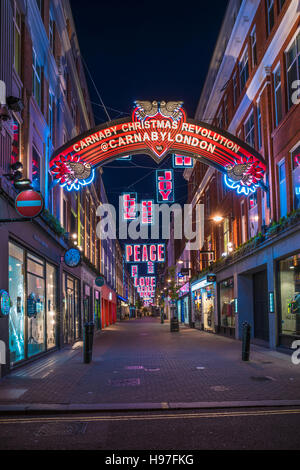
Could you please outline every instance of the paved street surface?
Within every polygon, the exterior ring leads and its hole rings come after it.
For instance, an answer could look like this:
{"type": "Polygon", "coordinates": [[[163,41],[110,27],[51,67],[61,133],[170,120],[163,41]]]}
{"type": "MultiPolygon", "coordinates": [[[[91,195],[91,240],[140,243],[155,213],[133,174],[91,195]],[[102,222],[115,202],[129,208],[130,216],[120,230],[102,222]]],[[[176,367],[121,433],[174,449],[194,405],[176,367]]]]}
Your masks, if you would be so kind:
{"type": "Polygon", "coordinates": [[[269,409],[210,410],[202,411],[174,412],[170,411],[145,413],[113,413],[108,414],[44,416],[0,417],[0,450],[22,449],[27,450],[39,449],[82,450],[112,450],[116,455],[118,451],[127,450],[152,450],[151,454],[155,454],[154,450],[176,450],[179,455],[185,450],[219,450],[288,449],[299,450],[300,446],[299,424],[300,409],[286,408],[273,409],[269,409]]]}
{"type": "Polygon", "coordinates": [[[252,346],[251,361],[247,363],[241,361],[241,342],[223,337],[184,327],[177,333],[170,333],[169,323],[161,325],[158,319],[146,318],[131,320],[116,324],[96,334],[93,360],[92,364],[83,364],[81,345],[74,349],[68,348],[48,356],[22,368],[16,370],[0,382],[0,409],[9,405],[26,405],[44,404],[61,406],[100,405],[113,409],[124,406],[134,408],[138,406],[146,409],[188,406],[192,403],[200,405],[207,402],[239,402],[279,400],[300,400],[300,366],[293,365],[289,356],[261,348],[257,346],[252,346]]]}
{"type": "Polygon", "coordinates": [[[0,449],[85,449],[122,450],[159,449],[163,450],[206,449],[299,449],[300,398],[300,366],[293,365],[289,356],[252,346],[251,361],[247,363],[241,361],[241,342],[183,327],[179,333],[170,333],[168,323],[161,325],[158,319],[144,318],[120,323],[96,334],[93,362],[88,365],[82,363],[82,349],[80,344],[67,348],[15,371],[0,382],[0,449]]]}

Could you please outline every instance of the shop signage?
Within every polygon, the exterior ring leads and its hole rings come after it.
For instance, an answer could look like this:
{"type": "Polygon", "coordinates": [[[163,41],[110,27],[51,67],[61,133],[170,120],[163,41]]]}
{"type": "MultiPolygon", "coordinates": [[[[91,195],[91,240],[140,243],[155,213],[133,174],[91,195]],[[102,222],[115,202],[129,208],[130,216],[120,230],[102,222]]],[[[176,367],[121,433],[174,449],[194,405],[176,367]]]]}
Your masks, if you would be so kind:
{"type": "Polygon", "coordinates": [[[9,314],[10,308],[10,298],[8,292],[5,290],[1,289],[0,292],[0,311],[1,315],[5,316],[9,314]]]}
{"type": "Polygon", "coordinates": [[[131,276],[134,277],[138,276],[138,266],[136,265],[132,265],[131,268],[131,276]]]}
{"type": "Polygon", "coordinates": [[[174,188],[173,171],[171,170],[157,170],[156,173],[157,195],[157,202],[160,203],[169,203],[174,202],[174,188]]]}
{"type": "Polygon", "coordinates": [[[95,281],[95,285],[98,287],[102,287],[105,283],[105,279],[104,275],[100,275],[96,277],[95,281]]]}
{"type": "Polygon", "coordinates": [[[26,190],[21,192],[17,196],[15,200],[15,206],[17,213],[23,217],[35,218],[42,212],[44,203],[42,195],[40,193],[33,190],[26,190]]]}
{"type": "Polygon", "coordinates": [[[192,168],[193,166],[193,158],[174,154],[173,157],[173,167],[176,168],[192,168]]]}
{"type": "Polygon", "coordinates": [[[79,249],[75,248],[70,248],[72,249],[67,250],[64,255],[64,261],[67,266],[72,267],[76,267],[80,264],[81,260],[81,253],[79,249]]]}
{"type": "Polygon", "coordinates": [[[165,244],[126,244],[125,247],[125,259],[127,263],[138,263],[151,261],[152,262],[165,262],[165,244]]]}
{"type": "Polygon", "coordinates": [[[137,206],[137,193],[123,193],[122,197],[123,203],[123,219],[126,220],[133,220],[136,218],[137,206]]]}
{"type": "Polygon", "coordinates": [[[150,274],[154,274],[155,270],[154,272],[154,263],[150,261],[147,264],[147,273],[150,274]]]}
{"type": "Polygon", "coordinates": [[[182,286],[179,290],[179,296],[181,297],[189,293],[190,287],[190,285],[188,281],[187,283],[182,286]]]}
{"type": "Polygon", "coordinates": [[[273,313],[275,312],[274,297],[274,292],[269,292],[269,313],[273,313]]]}
{"type": "Polygon", "coordinates": [[[266,167],[266,163],[262,156],[254,149],[244,142],[228,132],[203,122],[188,119],[180,101],[167,102],[163,101],[136,101],[131,116],[100,125],[76,137],[54,152],[50,164],[50,171],[57,182],[68,190],[78,189],[92,181],[95,167],[103,165],[115,159],[123,156],[139,154],[149,154],[158,164],[170,153],[185,157],[198,159],[224,173],[224,178],[227,184],[238,192],[248,195],[251,191],[255,191],[260,184],[264,188],[263,180],[266,167]]]}
{"type": "Polygon", "coordinates": [[[207,282],[209,283],[216,282],[216,275],[207,275],[207,282]]]}
{"type": "Polygon", "coordinates": [[[142,220],[142,224],[145,225],[153,225],[154,221],[154,201],[152,200],[142,200],[141,202],[142,220]]]}

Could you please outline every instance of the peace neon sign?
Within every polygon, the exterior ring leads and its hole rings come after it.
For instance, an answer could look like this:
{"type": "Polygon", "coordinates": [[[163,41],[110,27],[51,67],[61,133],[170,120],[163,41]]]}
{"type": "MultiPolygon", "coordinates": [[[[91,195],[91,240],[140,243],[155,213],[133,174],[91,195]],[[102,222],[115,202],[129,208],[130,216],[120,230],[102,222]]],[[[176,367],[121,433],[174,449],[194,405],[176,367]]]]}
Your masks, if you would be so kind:
{"type": "Polygon", "coordinates": [[[256,190],[259,185],[263,186],[263,179],[266,168],[266,163],[260,154],[246,143],[225,131],[203,122],[188,119],[180,101],[162,102],[136,101],[130,118],[124,118],[101,125],[78,136],[54,152],[50,165],[50,170],[54,177],[55,181],[68,190],[78,189],[92,181],[94,169],[122,156],[141,154],[148,154],[159,164],[169,153],[199,159],[204,163],[214,167],[225,174],[227,184],[240,193],[247,194],[256,190]]]}

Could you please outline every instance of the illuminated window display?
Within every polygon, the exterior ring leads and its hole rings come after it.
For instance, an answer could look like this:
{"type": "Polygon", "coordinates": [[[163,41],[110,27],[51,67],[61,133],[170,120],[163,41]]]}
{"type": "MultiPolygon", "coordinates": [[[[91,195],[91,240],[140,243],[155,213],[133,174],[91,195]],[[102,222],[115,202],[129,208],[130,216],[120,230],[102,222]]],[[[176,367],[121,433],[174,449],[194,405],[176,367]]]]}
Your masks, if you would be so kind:
{"type": "Polygon", "coordinates": [[[56,346],[57,286],[56,271],[55,267],[47,263],[41,258],[36,256],[13,243],[9,243],[9,291],[12,303],[9,320],[10,350],[10,355],[12,364],[31,357],[39,353],[56,346]]]}
{"type": "Polygon", "coordinates": [[[192,296],[192,318],[195,323],[195,327],[209,331],[215,331],[214,313],[215,309],[216,289],[216,283],[208,281],[208,277],[203,278],[203,279],[196,282],[191,286],[192,296]]]}
{"type": "Polygon", "coordinates": [[[65,344],[72,343],[81,336],[81,316],[79,308],[79,293],[78,280],[71,276],[63,272],[63,339],[65,344]]]}
{"type": "Polygon", "coordinates": [[[281,335],[296,336],[300,335],[300,254],[296,254],[279,262],[279,285],[280,295],[281,335]]]}
{"type": "Polygon", "coordinates": [[[229,279],[224,281],[220,283],[220,307],[221,327],[235,328],[235,322],[234,299],[234,282],[233,277],[229,279]]]}

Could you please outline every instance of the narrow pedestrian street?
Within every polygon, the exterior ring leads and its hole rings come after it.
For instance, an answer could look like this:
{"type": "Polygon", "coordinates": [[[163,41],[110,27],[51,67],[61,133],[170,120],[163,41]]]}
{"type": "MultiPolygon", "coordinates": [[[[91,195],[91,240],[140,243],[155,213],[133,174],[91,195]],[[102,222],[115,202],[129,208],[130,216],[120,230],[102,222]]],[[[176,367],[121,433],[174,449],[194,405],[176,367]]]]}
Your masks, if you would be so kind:
{"type": "Polygon", "coordinates": [[[250,362],[242,362],[241,357],[241,342],[182,326],[179,332],[170,333],[170,323],[161,324],[157,318],[143,317],[139,319],[120,322],[96,334],[92,361],[89,365],[83,363],[81,343],[77,343],[71,348],[66,348],[20,369],[16,369],[0,382],[0,409],[5,410],[7,406],[29,407],[32,409],[51,405],[50,409],[84,409],[88,404],[93,405],[92,409],[119,408],[132,409],[189,408],[205,406],[207,402],[217,404],[225,401],[229,405],[241,405],[245,402],[258,402],[267,403],[273,400],[280,404],[295,399],[300,406],[300,366],[292,364],[290,356],[253,345],[251,351],[250,362]]]}

